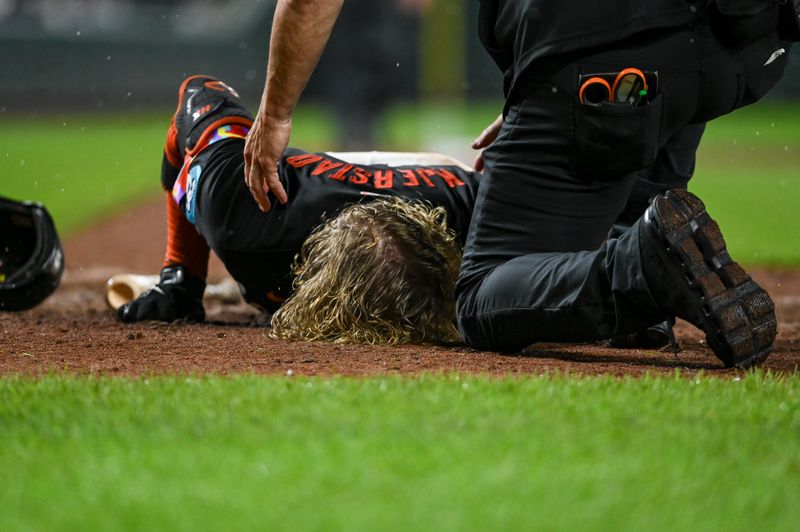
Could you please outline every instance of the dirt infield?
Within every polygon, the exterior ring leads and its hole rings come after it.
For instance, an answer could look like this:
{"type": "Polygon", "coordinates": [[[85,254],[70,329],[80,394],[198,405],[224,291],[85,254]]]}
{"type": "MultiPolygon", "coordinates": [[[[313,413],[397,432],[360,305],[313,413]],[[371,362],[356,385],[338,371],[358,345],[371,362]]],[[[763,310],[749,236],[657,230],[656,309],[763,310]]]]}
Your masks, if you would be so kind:
{"type": "MultiPolygon", "coordinates": [[[[285,375],[378,375],[450,372],[498,375],[538,375],[558,372],[582,375],[614,375],[673,374],[677,368],[689,376],[699,372],[733,379],[741,372],[724,368],[702,341],[702,334],[687,323],[679,323],[676,330],[682,348],[680,352],[643,350],[618,350],[583,344],[537,344],[523,354],[511,356],[473,351],[463,347],[450,348],[410,345],[395,348],[278,341],[269,339],[258,314],[245,305],[209,304],[207,324],[160,323],[120,324],[103,302],[104,280],[118,272],[157,273],[165,243],[163,200],[147,202],[122,215],[72,237],[64,243],[67,268],[61,288],[39,308],[21,313],[0,313],[0,374],[40,374],[54,371],[98,375],[139,375],[201,373],[251,373],[285,375]]],[[[777,373],[794,373],[800,364],[800,270],[755,270],[750,273],[775,299],[780,328],[774,351],[762,367],[777,373]]],[[[210,274],[211,281],[225,278],[224,266],[212,259],[210,274]]]]}

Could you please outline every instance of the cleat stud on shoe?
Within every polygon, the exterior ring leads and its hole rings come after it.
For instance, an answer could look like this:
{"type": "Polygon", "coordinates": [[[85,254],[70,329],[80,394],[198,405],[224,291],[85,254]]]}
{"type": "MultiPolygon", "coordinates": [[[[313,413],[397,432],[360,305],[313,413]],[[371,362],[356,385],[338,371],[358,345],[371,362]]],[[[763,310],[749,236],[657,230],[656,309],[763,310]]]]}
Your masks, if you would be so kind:
{"type": "Polygon", "coordinates": [[[677,245],[685,256],[689,261],[689,263],[695,263],[703,261],[703,255],[696,243],[692,240],[690,236],[686,235],[677,245]]]}
{"type": "Polygon", "coordinates": [[[666,233],[673,231],[682,225],[687,221],[686,217],[673,202],[664,200],[659,202],[657,198],[657,201],[656,207],[658,211],[658,217],[666,233]]]}
{"type": "Polygon", "coordinates": [[[754,338],[756,345],[763,348],[771,345],[774,341],[777,331],[776,323],[773,322],[757,328],[754,332],[754,338]]]}
{"type": "Polygon", "coordinates": [[[731,262],[717,268],[715,267],[719,276],[726,285],[726,286],[731,287],[740,286],[750,281],[750,277],[744,269],[735,262],[731,262]]]}
{"type": "Polygon", "coordinates": [[[755,347],[751,338],[747,337],[738,339],[731,347],[731,353],[734,360],[742,358],[747,356],[754,351],[755,347]]]}
{"type": "Polygon", "coordinates": [[[747,319],[744,309],[738,304],[734,304],[725,308],[721,311],[719,321],[721,326],[724,331],[733,331],[740,328],[747,327],[747,319]]]}
{"type": "Polygon", "coordinates": [[[725,250],[726,244],[723,236],[717,223],[713,219],[709,219],[707,223],[703,228],[702,243],[706,256],[712,256],[725,250]]]}
{"type": "Polygon", "coordinates": [[[758,292],[750,296],[743,299],[744,303],[748,313],[754,321],[759,321],[765,317],[770,318],[774,315],[774,303],[766,292],[758,292]]]}
{"type": "Polygon", "coordinates": [[[725,293],[726,288],[718,276],[710,272],[708,272],[699,279],[698,283],[706,299],[711,300],[725,293]]]}
{"type": "Polygon", "coordinates": [[[678,198],[686,206],[687,212],[696,215],[706,210],[704,203],[698,197],[687,190],[681,189],[676,189],[667,193],[668,195],[671,193],[673,197],[678,198]]]}

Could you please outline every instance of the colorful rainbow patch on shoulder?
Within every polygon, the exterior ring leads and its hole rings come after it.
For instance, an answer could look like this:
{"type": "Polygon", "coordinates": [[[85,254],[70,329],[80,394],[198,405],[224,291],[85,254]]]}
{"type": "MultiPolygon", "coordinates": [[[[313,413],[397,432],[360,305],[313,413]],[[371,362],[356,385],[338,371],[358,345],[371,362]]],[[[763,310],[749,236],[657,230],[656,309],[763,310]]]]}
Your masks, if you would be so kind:
{"type": "Polygon", "coordinates": [[[209,140],[208,145],[210,145],[221,140],[229,138],[246,138],[250,128],[241,125],[232,124],[228,125],[225,125],[218,128],[216,130],[209,140]]]}

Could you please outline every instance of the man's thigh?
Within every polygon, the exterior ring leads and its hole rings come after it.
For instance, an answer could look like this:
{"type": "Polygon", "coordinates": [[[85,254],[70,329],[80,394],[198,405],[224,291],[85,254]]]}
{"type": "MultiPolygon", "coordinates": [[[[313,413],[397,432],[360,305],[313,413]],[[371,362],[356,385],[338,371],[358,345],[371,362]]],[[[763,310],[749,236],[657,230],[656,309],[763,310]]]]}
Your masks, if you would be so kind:
{"type": "MultiPolygon", "coordinates": [[[[548,80],[530,84],[534,89],[521,103],[511,106],[500,136],[486,152],[487,176],[481,187],[462,266],[462,280],[523,254],[545,252],[568,252],[598,249],[628,203],[629,197],[649,199],[650,193],[685,184],[685,175],[690,175],[703,126],[690,126],[695,120],[703,66],[697,30],[687,29],[661,33],[655,38],[625,42],[572,59],[550,74],[548,80]],[[647,105],[630,107],[612,102],[599,106],[581,104],[578,97],[580,81],[588,76],[619,72],[633,66],[658,77],[647,105]],[[637,176],[645,179],[637,184],[637,176]]],[[[631,206],[631,223],[643,212],[643,204],[631,206]]]]}
{"type": "Polygon", "coordinates": [[[705,128],[705,123],[688,125],[672,136],[660,150],[655,163],[649,167],[637,172],[635,182],[627,202],[624,208],[615,224],[610,237],[618,236],[640,218],[648,206],[653,197],[671,189],[685,189],[694,173],[697,149],[705,128]]]}
{"type": "Polygon", "coordinates": [[[498,139],[484,154],[486,166],[485,177],[481,182],[462,264],[462,277],[483,273],[499,264],[519,256],[536,253],[594,250],[601,245],[625,204],[634,181],[634,175],[630,174],[609,182],[595,181],[576,175],[573,145],[572,115],[573,105],[567,92],[553,84],[544,84],[528,99],[510,108],[498,139]]]}

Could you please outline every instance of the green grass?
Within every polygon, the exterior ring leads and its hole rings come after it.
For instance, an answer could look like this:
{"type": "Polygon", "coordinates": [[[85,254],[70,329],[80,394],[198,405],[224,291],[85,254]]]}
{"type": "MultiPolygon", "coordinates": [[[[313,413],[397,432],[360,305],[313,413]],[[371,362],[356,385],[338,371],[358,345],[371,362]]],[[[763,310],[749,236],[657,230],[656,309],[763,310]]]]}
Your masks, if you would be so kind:
{"type": "MultiPolygon", "coordinates": [[[[22,117],[4,117],[0,124],[0,137],[3,141],[0,151],[0,194],[17,199],[28,199],[42,202],[48,207],[62,236],[85,226],[100,217],[123,211],[142,199],[158,194],[160,190],[160,170],[167,125],[172,111],[166,110],[161,113],[127,115],[123,114],[22,117]]],[[[298,111],[293,141],[310,149],[322,149],[333,134],[333,126],[325,113],[313,108],[303,108],[298,111]]]]}
{"type": "Polygon", "coordinates": [[[4,118],[0,125],[0,135],[4,139],[0,154],[0,172],[3,182],[0,194],[17,199],[29,199],[43,202],[49,208],[59,230],[65,234],[101,215],[123,210],[144,196],[158,190],[160,164],[168,117],[165,112],[167,118],[150,116],[77,116],[60,119],[52,118],[27,119],[19,118],[4,118]]]}
{"type": "Polygon", "coordinates": [[[449,138],[464,144],[460,146],[446,146],[455,150],[471,151],[469,145],[497,116],[502,109],[502,102],[473,102],[468,105],[431,104],[427,105],[399,105],[390,110],[383,119],[380,131],[383,144],[397,150],[443,150],[441,146],[432,145],[449,138]]]}
{"type": "Polygon", "coordinates": [[[54,376],[38,379],[0,378],[0,530],[248,530],[795,530],[800,518],[800,379],[751,374],[739,380],[664,378],[625,379],[556,377],[500,380],[448,377],[345,379],[304,379],[240,377],[101,379],[54,376]]]}
{"type": "Polygon", "coordinates": [[[800,225],[796,220],[797,209],[800,204],[800,105],[762,104],[740,110],[709,124],[699,153],[696,174],[689,187],[703,198],[710,212],[723,228],[731,254],[739,260],[751,264],[800,265],[800,225]]]}

